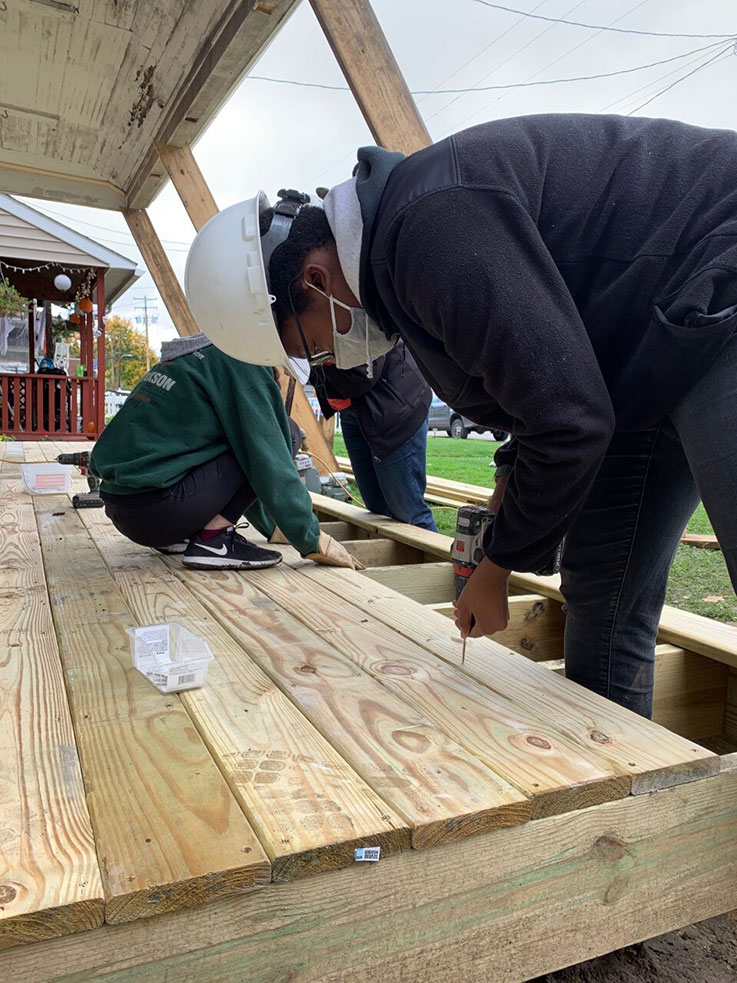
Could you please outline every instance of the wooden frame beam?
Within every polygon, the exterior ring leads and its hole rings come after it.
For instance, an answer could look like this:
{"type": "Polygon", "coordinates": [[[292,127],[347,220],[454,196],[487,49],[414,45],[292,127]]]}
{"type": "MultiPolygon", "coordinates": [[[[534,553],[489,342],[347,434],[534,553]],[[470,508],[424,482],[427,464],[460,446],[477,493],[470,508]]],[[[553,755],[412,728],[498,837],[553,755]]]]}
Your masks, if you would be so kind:
{"type": "Polygon", "coordinates": [[[309,0],[312,8],[377,144],[391,150],[398,150],[408,154],[421,149],[432,142],[427,130],[380,25],[368,0],[309,0]]]}
{"type": "Polygon", "coordinates": [[[191,336],[199,333],[199,329],[192,314],[181,286],[169,262],[168,258],[148,215],[145,210],[123,209],[125,219],[165,305],[180,336],[191,336]]]}

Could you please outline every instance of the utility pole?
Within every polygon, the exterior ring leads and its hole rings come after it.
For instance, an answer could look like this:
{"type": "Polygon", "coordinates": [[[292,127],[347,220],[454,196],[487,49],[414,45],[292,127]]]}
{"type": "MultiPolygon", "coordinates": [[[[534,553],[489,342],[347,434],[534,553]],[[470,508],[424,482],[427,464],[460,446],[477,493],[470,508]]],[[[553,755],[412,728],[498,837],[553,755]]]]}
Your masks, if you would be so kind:
{"type": "Polygon", "coordinates": [[[151,317],[151,323],[157,323],[158,318],[155,298],[149,298],[145,295],[135,299],[142,302],[142,306],[135,306],[136,313],[135,319],[138,324],[141,318],[137,311],[143,311],[142,317],[145,328],[146,358],[146,371],[150,371],[149,334],[149,312],[151,317]]]}

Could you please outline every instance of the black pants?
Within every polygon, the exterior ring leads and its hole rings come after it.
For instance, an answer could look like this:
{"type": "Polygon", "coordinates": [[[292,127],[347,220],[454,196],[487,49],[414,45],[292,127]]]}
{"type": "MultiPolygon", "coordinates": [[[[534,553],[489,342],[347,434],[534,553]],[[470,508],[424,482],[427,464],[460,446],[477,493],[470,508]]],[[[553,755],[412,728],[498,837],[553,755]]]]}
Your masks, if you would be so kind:
{"type": "Polygon", "coordinates": [[[167,488],[133,495],[115,495],[102,493],[107,516],[125,537],[140,545],[152,547],[164,547],[190,538],[219,513],[235,525],[246,509],[253,505],[257,497],[232,452],[228,451],[189,472],[175,484],[167,488]]]}

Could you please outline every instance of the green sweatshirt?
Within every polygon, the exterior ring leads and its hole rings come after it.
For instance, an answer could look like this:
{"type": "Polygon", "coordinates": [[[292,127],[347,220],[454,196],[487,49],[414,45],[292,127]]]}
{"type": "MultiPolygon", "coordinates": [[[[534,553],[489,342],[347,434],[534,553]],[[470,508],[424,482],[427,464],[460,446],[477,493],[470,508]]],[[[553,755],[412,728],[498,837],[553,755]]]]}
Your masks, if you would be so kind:
{"type": "Polygon", "coordinates": [[[270,368],[238,362],[211,346],[157,365],[144,376],[96,442],[89,469],[102,480],[101,491],[117,495],[136,494],[173,485],[194,468],[231,449],[259,499],[246,513],[247,519],[263,534],[269,538],[276,524],[303,556],[317,550],[320,529],[307,489],[299,477],[292,458],[289,426],[282,398],[270,368]]]}

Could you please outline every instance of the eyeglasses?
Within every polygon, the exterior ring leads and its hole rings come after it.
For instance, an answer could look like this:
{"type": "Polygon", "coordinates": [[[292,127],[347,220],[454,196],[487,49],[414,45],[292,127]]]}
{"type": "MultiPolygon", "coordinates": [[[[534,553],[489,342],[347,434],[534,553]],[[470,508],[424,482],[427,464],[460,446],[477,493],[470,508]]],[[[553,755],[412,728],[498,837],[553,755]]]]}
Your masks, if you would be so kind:
{"type": "Polygon", "coordinates": [[[292,295],[292,288],[297,279],[302,277],[301,271],[289,284],[287,293],[291,309],[304,350],[306,360],[311,368],[322,366],[325,362],[335,359],[334,354],[325,350],[321,351],[317,350],[311,354],[295,307],[292,295]]]}

